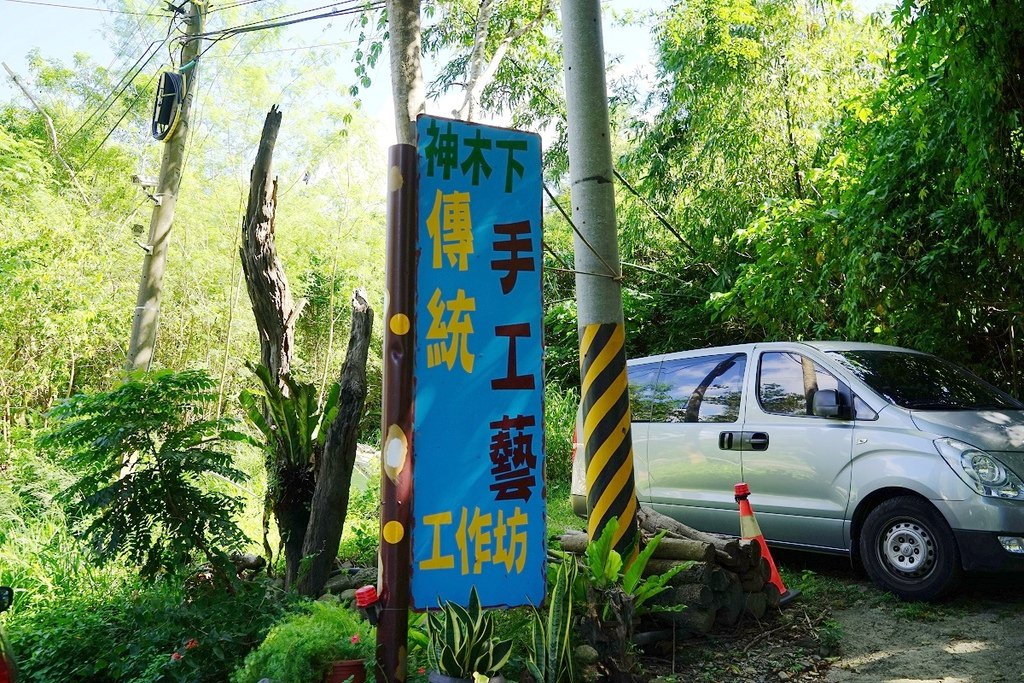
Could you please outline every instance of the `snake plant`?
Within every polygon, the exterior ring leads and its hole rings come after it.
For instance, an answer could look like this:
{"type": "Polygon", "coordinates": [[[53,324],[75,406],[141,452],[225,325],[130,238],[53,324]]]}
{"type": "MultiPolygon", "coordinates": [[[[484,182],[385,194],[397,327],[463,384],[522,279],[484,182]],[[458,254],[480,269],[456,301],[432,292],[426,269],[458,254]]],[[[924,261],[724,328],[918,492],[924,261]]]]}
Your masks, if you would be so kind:
{"type": "Polygon", "coordinates": [[[427,619],[429,640],[428,657],[431,666],[441,673],[454,678],[470,679],[475,672],[489,677],[495,675],[507,662],[511,653],[512,641],[494,638],[493,614],[482,609],[475,586],[470,591],[468,608],[450,601],[439,605],[440,609],[429,614],[427,619]]]}

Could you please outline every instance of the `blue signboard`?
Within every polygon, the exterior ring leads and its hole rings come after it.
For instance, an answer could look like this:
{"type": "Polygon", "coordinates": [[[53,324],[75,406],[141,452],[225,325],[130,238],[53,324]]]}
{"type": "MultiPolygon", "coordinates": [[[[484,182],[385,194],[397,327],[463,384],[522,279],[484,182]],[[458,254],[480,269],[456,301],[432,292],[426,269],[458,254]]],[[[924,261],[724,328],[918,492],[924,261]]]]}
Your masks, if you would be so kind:
{"type": "Polygon", "coordinates": [[[419,609],[436,607],[439,601],[467,602],[471,586],[476,586],[484,606],[540,605],[545,591],[546,530],[544,465],[541,278],[542,213],[541,146],[538,135],[422,115],[418,120],[418,240],[414,420],[412,604],[419,609]]]}

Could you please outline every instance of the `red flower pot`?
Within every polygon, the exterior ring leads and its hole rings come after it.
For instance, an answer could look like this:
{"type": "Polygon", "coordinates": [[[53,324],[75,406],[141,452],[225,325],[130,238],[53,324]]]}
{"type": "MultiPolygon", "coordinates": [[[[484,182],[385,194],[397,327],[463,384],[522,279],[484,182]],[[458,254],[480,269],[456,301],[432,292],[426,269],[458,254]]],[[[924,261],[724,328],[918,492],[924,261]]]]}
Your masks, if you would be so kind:
{"type": "Polygon", "coordinates": [[[366,669],[365,660],[347,660],[334,662],[331,667],[325,675],[324,683],[366,683],[366,669]]]}

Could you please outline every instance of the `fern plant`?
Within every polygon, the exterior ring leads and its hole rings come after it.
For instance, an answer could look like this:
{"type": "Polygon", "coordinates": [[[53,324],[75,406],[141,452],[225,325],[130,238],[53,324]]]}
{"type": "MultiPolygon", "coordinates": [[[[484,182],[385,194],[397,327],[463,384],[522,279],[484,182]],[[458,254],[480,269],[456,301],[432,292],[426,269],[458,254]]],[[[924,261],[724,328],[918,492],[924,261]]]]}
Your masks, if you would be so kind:
{"type": "Polygon", "coordinates": [[[284,467],[300,468],[313,465],[324,445],[328,426],[333,422],[338,411],[340,387],[336,382],[331,385],[321,406],[314,385],[298,381],[287,375],[281,377],[288,390],[287,395],[272,377],[270,371],[263,365],[247,364],[250,369],[260,381],[262,391],[259,395],[246,389],[240,393],[239,400],[248,419],[263,437],[269,450],[282,456],[284,467]]]}
{"type": "Polygon", "coordinates": [[[233,419],[206,419],[204,411],[217,402],[216,383],[203,371],[138,373],[112,391],[74,396],[51,409],[49,416],[58,425],[38,439],[39,448],[65,455],[66,463],[79,478],[60,495],[79,535],[87,540],[101,563],[121,556],[138,567],[145,578],[164,572],[173,573],[189,566],[197,551],[211,564],[221,581],[228,582],[228,553],[238,548],[245,537],[233,519],[240,506],[238,500],[207,485],[211,474],[239,484],[246,476],[232,465],[233,455],[226,447],[228,442],[247,441],[247,437],[236,430],[233,419]]]}

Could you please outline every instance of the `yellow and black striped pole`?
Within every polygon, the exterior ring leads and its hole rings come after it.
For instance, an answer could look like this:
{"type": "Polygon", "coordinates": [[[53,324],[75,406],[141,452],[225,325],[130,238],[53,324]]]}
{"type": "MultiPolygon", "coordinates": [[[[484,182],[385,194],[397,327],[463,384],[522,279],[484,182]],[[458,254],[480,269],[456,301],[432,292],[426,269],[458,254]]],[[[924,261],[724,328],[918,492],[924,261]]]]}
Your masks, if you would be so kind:
{"type": "Polygon", "coordinates": [[[622,277],[617,244],[614,190],[600,8],[600,0],[561,0],[562,15],[569,160],[574,238],[578,327],[580,337],[584,449],[587,465],[589,532],[591,540],[601,535],[611,517],[619,518],[615,547],[624,557],[635,552],[637,543],[636,495],[633,471],[632,445],[624,344],[624,323],[621,288],[622,277]]]}
{"type": "Polygon", "coordinates": [[[636,550],[637,510],[633,464],[630,410],[624,348],[624,325],[615,323],[589,324],[584,328],[580,346],[583,414],[583,441],[587,460],[586,475],[588,498],[588,533],[591,539],[598,537],[611,518],[618,518],[619,524],[614,539],[614,548],[626,557],[636,550]]]}

